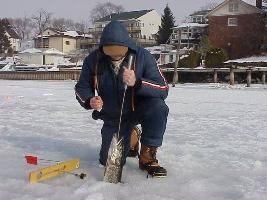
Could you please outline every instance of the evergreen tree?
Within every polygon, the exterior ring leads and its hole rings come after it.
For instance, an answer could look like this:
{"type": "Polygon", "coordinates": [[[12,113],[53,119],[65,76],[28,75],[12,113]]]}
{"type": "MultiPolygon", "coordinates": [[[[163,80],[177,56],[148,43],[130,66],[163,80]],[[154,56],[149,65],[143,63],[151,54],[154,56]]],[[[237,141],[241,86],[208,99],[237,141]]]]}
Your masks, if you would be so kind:
{"type": "Polygon", "coordinates": [[[6,34],[5,33],[7,29],[10,26],[7,20],[5,19],[0,19],[0,53],[5,53],[6,49],[7,51],[8,49],[11,45],[9,40],[6,34]]]}
{"type": "Polygon", "coordinates": [[[164,14],[162,16],[161,21],[161,25],[157,34],[156,37],[158,44],[163,44],[167,43],[172,33],[172,29],[174,26],[175,21],[173,15],[173,14],[168,5],[169,4],[167,4],[164,10],[164,14]]]}

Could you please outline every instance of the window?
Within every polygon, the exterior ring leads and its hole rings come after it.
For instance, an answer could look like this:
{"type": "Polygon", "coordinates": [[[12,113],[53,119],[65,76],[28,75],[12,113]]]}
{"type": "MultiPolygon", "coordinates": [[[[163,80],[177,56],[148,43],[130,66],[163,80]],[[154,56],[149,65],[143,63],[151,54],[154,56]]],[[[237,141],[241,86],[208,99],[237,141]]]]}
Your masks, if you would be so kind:
{"type": "Polygon", "coordinates": [[[66,43],[65,41],[66,45],[70,45],[70,41],[66,41],[66,43]]]}
{"type": "Polygon", "coordinates": [[[229,12],[238,12],[238,3],[229,3],[229,12]]]}
{"type": "Polygon", "coordinates": [[[173,62],[174,58],[173,60],[173,55],[170,55],[169,60],[169,62],[173,62]]]}
{"type": "Polygon", "coordinates": [[[228,18],[228,26],[238,26],[238,22],[237,18],[228,18]]]}

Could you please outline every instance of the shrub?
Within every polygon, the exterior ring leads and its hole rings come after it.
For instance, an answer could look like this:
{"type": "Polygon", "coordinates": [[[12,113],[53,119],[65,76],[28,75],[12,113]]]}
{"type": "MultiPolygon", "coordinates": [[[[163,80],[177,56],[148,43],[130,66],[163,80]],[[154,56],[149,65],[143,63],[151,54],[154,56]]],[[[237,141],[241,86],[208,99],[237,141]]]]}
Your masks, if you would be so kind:
{"type": "Polygon", "coordinates": [[[185,57],[185,56],[179,60],[179,66],[182,67],[190,68],[194,68],[198,66],[199,66],[200,62],[200,53],[199,53],[195,51],[190,51],[188,55],[188,56],[185,57]]]}
{"type": "Polygon", "coordinates": [[[222,63],[227,60],[228,60],[228,56],[225,50],[218,48],[213,48],[209,50],[206,55],[205,61],[205,65],[207,68],[218,67],[222,66],[222,63]]]}

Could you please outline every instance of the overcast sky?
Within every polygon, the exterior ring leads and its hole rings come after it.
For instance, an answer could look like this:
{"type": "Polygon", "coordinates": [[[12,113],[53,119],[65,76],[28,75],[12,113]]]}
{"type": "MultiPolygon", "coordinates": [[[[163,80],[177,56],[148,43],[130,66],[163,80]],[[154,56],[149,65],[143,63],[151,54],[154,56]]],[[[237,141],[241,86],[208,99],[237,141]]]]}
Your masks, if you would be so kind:
{"type": "MultiPolygon", "coordinates": [[[[80,22],[84,20],[89,20],[90,12],[92,8],[94,8],[97,2],[107,2],[107,0],[0,0],[0,18],[9,17],[13,18],[26,16],[30,17],[34,14],[41,8],[53,13],[53,17],[59,17],[68,18],[72,19],[77,22],[80,22]]],[[[159,14],[162,14],[165,7],[168,2],[171,9],[177,22],[178,23],[187,16],[193,12],[205,7],[212,2],[220,3],[224,0],[111,0],[109,1],[117,5],[122,5],[126,11],[138,10],[147,9],[156,9],[159,14]]],[[[244,0],[247,2],[255,5],[256,0],[244,0]]]]}

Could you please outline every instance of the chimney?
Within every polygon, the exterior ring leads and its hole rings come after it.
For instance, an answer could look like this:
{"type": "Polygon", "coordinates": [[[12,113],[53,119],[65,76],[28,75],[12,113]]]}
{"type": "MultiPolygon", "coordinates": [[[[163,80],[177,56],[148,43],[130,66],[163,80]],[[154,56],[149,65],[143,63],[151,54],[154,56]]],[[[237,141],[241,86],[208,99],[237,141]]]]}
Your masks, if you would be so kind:
{"type": "Polygon", "coordinates": [[[256,0],[256,7],[260,9],[262,9],[262,0],[256,0]]]}

